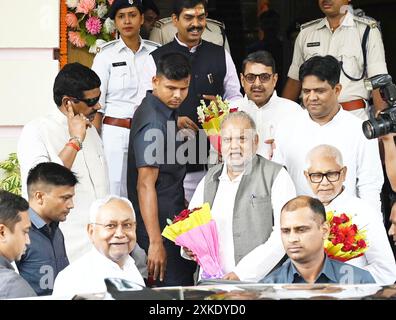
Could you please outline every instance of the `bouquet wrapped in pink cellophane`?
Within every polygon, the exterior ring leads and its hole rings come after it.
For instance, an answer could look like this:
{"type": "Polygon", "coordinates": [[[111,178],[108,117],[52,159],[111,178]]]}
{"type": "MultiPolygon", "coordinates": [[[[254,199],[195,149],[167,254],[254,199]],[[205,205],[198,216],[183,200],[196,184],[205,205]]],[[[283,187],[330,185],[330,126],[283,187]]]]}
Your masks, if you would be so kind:
{"type": "Polygon", "coordinates": [[[215,221],[211,219],[210,208],[209,204],[205,203],[202,207],[191,210],[184,210],[177,216],[172,221],[168,221],[168,226],[163,230],[162,235],[176,244],[180,246],[185,247],[192,251],[195,256],[197,262],[203,270],[201,277],[204,279],[211,279],[222,278],[224,274],[221,269],[219,261],[219,248],[217,230],[215,221]]]}

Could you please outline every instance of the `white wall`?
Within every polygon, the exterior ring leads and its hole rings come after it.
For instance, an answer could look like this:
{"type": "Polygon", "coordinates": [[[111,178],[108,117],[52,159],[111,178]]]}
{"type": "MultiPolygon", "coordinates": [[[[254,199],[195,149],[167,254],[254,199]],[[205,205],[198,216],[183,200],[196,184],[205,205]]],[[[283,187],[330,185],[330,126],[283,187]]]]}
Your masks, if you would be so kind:
{"type": "Polygon", "coordinates": [[[52,85],[59,68],[59,62],[53,59],[53,49],[59,47],[59,0],[30,0],[6,1],[0,0],[0,10],[3,14],[0,20],[0,155],[0,161],[6,158],[10,152],[16,152],[17,141],[24,124],[34,118],[47,113],[50,108],[54,106],[52,95],[52,85]]]}

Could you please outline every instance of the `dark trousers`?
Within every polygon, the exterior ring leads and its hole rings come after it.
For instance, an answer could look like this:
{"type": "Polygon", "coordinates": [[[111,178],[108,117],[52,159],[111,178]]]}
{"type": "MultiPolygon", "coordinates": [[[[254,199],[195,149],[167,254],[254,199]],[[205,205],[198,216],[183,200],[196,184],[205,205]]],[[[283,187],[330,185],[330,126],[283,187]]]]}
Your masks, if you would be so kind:
{"type": "MultiPolygon", "coordinates": [[[[194,285],[193,275],[196,269],[197,264],[193,261],[187,260],[181,257],[180,252],[180,246],[175,245],[175,244],[167,239],[164,239],[164,244],[167,255],[167,262],[165,276],[162,282],[158,280],[155,282],[155,286],[161,287],[164,286],[190,286],[194,285]]],[[[149,244],[149,240],[146,235],[140,234],[137,236],[139,245],[148,253],[149,244]]]]}

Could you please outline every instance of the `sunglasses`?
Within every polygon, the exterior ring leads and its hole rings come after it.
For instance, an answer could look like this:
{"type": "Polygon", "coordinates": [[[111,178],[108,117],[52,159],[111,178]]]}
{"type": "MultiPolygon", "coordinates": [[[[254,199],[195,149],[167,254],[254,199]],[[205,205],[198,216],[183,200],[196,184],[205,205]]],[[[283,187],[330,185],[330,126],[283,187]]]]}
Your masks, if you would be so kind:
{"type": "Polygon", "coordinates": [[[245,79],[248,83],[253,84],[256,80],[257,76],[262,84],[268,82],[273,74],[265,73],[257,74],[249,73],[245,75],[243,75],[245,79]]]}
{"type": "Polygon", "coordinates": [[[74,103],[83,102],[89,107],[93,107],[99,102],[100,96],[97,97],[88,99],[77,98],[73,98],[74,103]]]}

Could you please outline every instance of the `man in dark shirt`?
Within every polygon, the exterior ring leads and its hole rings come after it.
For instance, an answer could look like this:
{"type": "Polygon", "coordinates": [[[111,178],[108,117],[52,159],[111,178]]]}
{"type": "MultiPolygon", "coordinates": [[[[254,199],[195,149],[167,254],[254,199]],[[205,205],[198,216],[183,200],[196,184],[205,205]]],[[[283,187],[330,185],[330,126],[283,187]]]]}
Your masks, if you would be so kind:
{"type": "Polygon", "coordinates": [[[21,197],[6,191],[0,190],[0,299],[10,299],[23,297],[36,296],[35,292],[23,278],[15,272],[11,262],[19,260],[21,256],[30,242],[29,237],[29,229],[31,225],[28,213],[27,211],[29,207],[27,201],[21,197]]]}
{"type": "Polygon", "coordinates": [[[375,283],[374,279],[369,272],[360,268],[328,258],[324,251],[324,245],[323,241],[328,238],[330,228],[326,220],[326,214],[324,206],[319,200],[306,196],[299,196],[286,203],[282,209],[281,214],[280,222],[282,241],[289,259],[279,268],[260,281],[264,283],[331,283],[352,284],[375,283]]]}
{"type": "Polygon", "coordinates": [[[153,92],[148,91],[142,103],[134,114],[129,143],[127,177],[128,196],[134,206],[137,218],[137,240],[140,246],[147,251],[148,259],[147,264],[149,275],[155,280],[159,278],[157,285],[193,285],[192,277],[195,267],[194,263],[181,258],[179,248],[168,240],[163,240],[161,233],[166,225],[166,219],[172,218],[185,208],[183,182],[186,170],[183,161],[183,153],[178,152],[178,148],[182,142],[177,136],[177,110],[186,97],[188,92],[191,72],[191,67],[186,57],[179,53],[170,53],[162,56],[158,64],[157,72],[152,82],[153,92]]]}
{"type": "Polygon", "coordinates": [[[51,295],[54,281],[59,272],[65,268],[69,263],[66,253],[63,234],[59,228],[59,221],[65,221],[68,214],[74,206],[72,199],[75,193],[74,187],[78,181],[74,173],[62,165],[50,162],[45,162],[39,164],[30,170],[27,180],[27,184],[29,200],[29,214],[32,225],[29,234],[31,242],[21,260],[16,263],[21,276],[29,283],[38,295],[51,295]]]}

